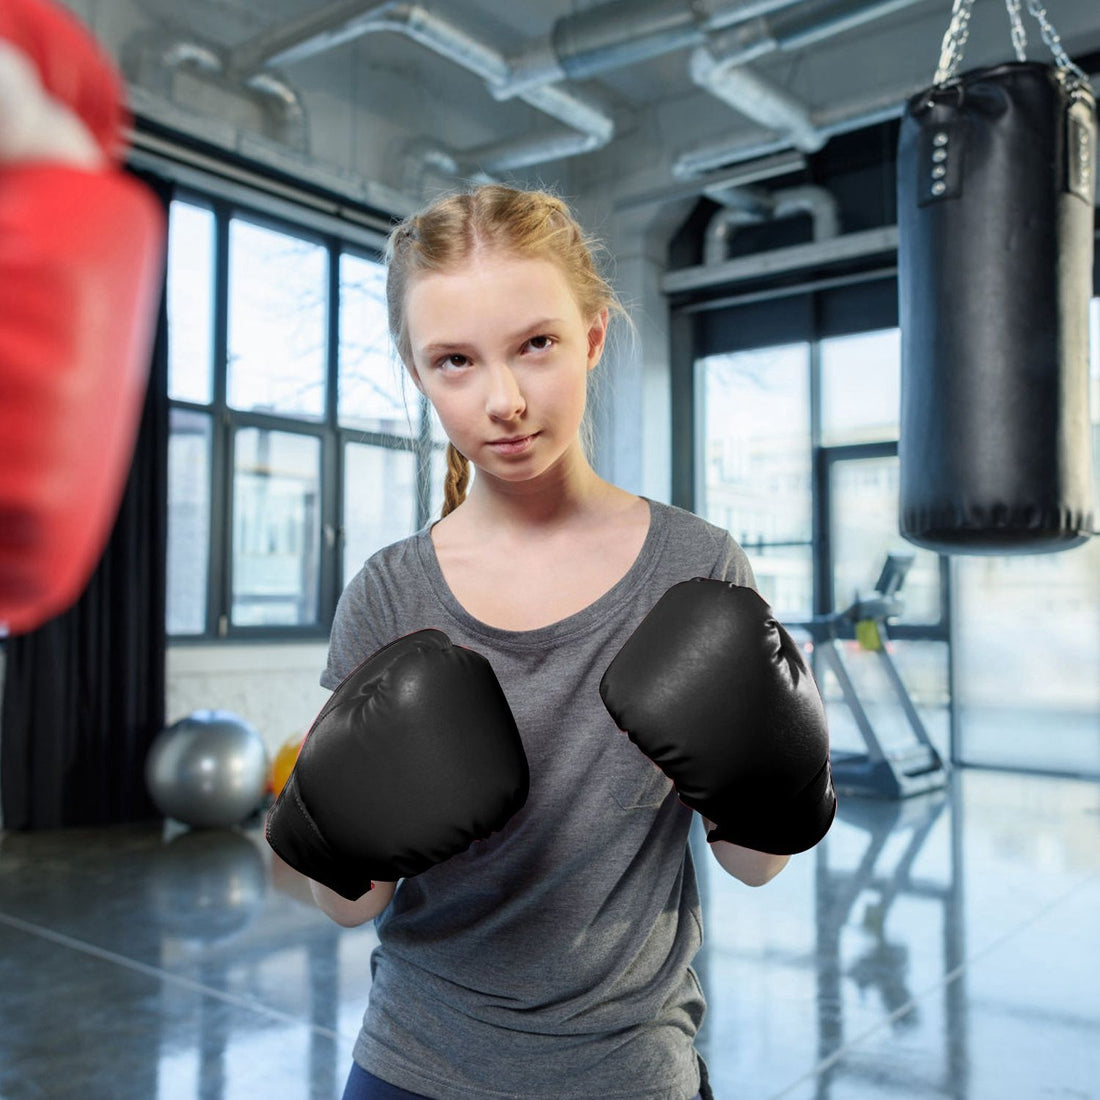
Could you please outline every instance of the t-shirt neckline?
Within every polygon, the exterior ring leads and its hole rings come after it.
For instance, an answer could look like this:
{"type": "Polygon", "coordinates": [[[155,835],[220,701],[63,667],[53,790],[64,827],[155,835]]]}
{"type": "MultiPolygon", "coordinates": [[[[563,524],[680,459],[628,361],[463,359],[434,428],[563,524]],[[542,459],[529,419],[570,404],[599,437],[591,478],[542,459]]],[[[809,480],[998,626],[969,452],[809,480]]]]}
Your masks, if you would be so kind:
{"type": "Polygon", "coordinates": [[[649,523],[645,539],[636,557],[622,577],[606,591],[585,607],[563,619],[528,630],[512,630],[491,625],[473,616],[456,598],[444,576],[430,534],[434,521],[424,526],[416,535],[415,546],[423,569],[437,597],[450,616],[468,631],[496,642],[507,642],[512,646],[533,648],[587,632],[603,622],[610,606],[620,601],[645,580],[659,558],[666,531],[665,514],[656,502],[639,494],[649,507],[649,523]]]}

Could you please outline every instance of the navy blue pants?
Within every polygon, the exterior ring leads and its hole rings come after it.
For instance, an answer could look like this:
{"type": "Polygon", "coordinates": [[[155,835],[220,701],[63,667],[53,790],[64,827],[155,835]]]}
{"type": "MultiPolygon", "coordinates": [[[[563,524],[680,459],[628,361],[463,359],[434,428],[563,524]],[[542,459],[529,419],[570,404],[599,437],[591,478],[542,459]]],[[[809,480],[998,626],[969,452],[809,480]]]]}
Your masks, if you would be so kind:
{"type": "MultiPolygon", "coordinates": [[[[432,1100],[385,1082],[364,1070],[354,1062],[343,1095],[343,1100],[432,1100]]],[[[701,1100],[701,1094],[697,1094],[692,1100],[701,1100]]]]}

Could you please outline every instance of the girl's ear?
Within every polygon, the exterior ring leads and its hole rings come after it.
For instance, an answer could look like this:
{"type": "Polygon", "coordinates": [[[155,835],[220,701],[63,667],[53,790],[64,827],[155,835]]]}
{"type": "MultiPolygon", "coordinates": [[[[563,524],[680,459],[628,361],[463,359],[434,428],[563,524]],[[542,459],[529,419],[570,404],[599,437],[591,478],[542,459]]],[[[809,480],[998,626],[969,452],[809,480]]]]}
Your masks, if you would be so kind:
{"type": "Polygon", "coordinates": [[[590,370],[596,366],[602,355],[605,346],[609,316],[609,310],[605,307],[595,316],[588,330],[588,369],[590,370]]]}

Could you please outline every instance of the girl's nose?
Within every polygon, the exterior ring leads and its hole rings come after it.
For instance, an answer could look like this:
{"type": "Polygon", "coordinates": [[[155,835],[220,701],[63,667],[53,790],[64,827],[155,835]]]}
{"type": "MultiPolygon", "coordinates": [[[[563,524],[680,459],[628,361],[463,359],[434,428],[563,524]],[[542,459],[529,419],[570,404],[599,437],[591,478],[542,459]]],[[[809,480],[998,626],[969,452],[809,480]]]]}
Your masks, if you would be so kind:
{"type": "Polygon", "coordinates": [[[526,408],[526,403],[514,373],[509,367],[501,365],[491,370],[489,387],[486,399],[486,409],[489,416],[499,420],[513,420],[522,415],[526,408]]]}

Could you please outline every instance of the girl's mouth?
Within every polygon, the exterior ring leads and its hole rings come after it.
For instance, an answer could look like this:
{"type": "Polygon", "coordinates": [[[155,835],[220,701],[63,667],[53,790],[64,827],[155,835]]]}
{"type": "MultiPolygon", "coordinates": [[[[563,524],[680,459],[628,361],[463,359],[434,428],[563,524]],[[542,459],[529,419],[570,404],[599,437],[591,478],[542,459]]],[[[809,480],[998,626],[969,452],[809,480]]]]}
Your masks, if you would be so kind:
{"type": "Polygon", "coordinates": [[[517,454],[522,453],[530,447],[539,433],[537,432],[526,436],[514,437],[502,440],[492,441],[488,444],[496,453],[505,454],[517,454]]]}

